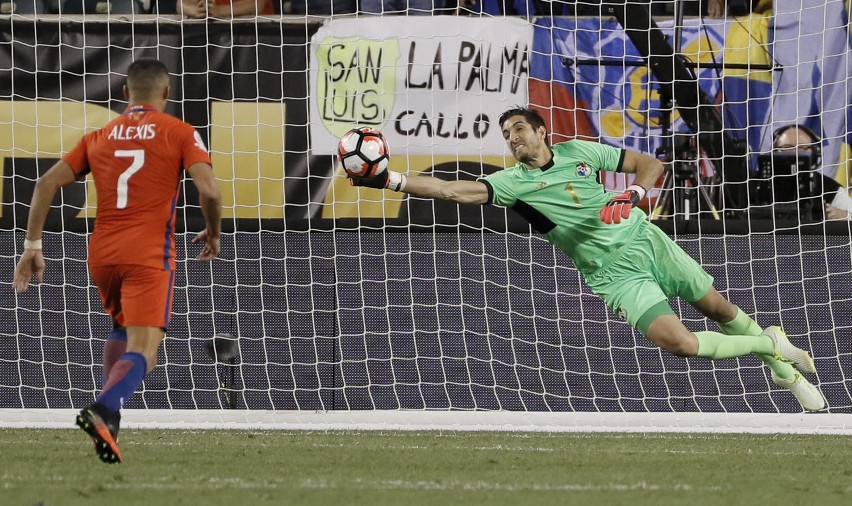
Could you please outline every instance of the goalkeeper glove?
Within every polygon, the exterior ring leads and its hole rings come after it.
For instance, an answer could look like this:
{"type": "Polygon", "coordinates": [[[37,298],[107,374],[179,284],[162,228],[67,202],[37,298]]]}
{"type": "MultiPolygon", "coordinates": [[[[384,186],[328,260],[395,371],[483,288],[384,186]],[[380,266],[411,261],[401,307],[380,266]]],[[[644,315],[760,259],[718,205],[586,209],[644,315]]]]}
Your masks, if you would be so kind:
{"type": "Polygon", "coordinates": [[[383,189],[387,188],[396,191],[403,191],[405,187],[407,180],[406,176],[396,171],[385,170],[380,173],[372,177],[366,177],[356,176],[349,174],[347,176],[352,186],[360,186],[372,188],[383,189]]]}
{"type": "Polygon", "coordinates": [[[646,191],[642,186],[636,185],[630,185],[623,193],[615,197],[602,208],[600,212],[600,218],[604,223],[609,224],[613,223],[618,224],[621,220],[629,217],[631,209],[638,204],[640,200],[644,197],[646,191]]]}

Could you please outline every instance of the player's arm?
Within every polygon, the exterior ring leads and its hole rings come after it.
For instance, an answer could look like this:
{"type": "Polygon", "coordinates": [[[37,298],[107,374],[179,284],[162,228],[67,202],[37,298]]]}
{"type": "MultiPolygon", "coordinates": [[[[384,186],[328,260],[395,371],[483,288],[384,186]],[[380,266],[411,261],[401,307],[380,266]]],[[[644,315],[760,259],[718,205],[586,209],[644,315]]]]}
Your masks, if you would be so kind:
{"type": "Polygon", "coordinates": [[[45,268],[41,242],[44,225],[52,202],[59,189],[76,181],[76,175],[71,166],[61,159],[36,181],[35,188],[32,196],[28,218],[26,239],[24,243],[24,251],[15,269],[13,286],[16,291],[22,292],[27,290],[29,282],[34,274],[39,284],[43,279],[43,275],[45,268]]]}
{"type": "Polygon", "coordinates": [[[488,187],[480,181],[457,180],[449,181],[427,176],[405,176],[406,184],[400,190],[415,196],[452,201],[461,204],[487,204],[489,199],[488,187]]]}
{"type": "Polygon", "coordinates": [[[212,171],[212,167],[208,163],[199,162],[191,165],[187,170],[199,194],[199,202],[206,226],[193,240],[194,243],[204,242],[205,244],[201,252],[195,259],[202,260],[212,260],[217,257],[220,251],[221,221],[221,193],[212,171]]]}
{"type": "Polygon", "coordinates": [[[178,14],[182,14],[186,18],[204,18],[207,14],[206,0],[177,0],[176,5],[178,14]]]}
{"type": "Polygon", "coordinates": [[[355,186],[363,186],[382,189],[386,188],[420,197],[446,200],[462,204],[487,204],[489,197],[488,187],[480,181],[459,180],[449,181],[429,176],[407,176],[390,170],[386,170],[370,178],[348,175],[350,182],[355,186]]]}
{"type": "Polygon", "coordinates": [[[634,151],[625,150],[625,154],[621,169],[622,172],[635,174],[634,184],[638,185],[647,190],[655,185],[659,178],[663,173],[664,167],[661,161],[654,157],[634,151]]]}
{"type": "Polygon", "coordinates": [[[265,1],[261,0],[232,0],[231,2],[223,4],[218,4],[213,0],[207,0],[207,12],[209,16],[217,18],[226,19],[234,18],[244,16],[254,16],[260,13],[265,5],[265,1]]]}
{"type": "Polygon", "coordinates": [[[638,204],[644,196],[647,190],[655,185],[664,169],[662,162],[651,156],[633,151],[625,150],[621,166],[621,172],[635,174],[634,182],[622,193],[615,197],[600,210],[600,219],[605,223],[620,223],[621,219],[627,219],[632,208],[638,204]]]}

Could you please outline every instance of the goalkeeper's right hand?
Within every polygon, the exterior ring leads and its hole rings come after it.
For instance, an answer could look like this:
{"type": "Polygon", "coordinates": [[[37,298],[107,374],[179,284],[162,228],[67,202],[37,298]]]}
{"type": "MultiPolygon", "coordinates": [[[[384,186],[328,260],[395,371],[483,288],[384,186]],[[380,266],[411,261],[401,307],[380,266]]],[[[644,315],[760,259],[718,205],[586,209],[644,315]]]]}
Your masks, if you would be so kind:
{"type": "Polygon", "coordinates": [[[370,177],[355,176],[347,173],[350,184],[354,186],[360,186],[381,189],[390,189],[394,191],[403,191],[407,180],[406,176],[396,171],[385,170],[380,173],[370,177]]]}

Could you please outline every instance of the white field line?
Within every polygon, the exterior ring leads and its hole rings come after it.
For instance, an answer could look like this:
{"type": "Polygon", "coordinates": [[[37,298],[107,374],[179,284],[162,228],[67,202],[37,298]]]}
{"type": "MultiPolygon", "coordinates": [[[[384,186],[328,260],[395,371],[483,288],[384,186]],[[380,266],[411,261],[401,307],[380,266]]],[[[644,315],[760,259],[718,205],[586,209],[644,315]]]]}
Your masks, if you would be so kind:
{"type": "Polygon", "coordinates": [[[432,490],[481,491],[504,491],[508,492],[527,491],[533,492],[552,491],[574,491],[578,492],[619,491],[627,492],[640,491],[676,491],[717,492],[723,489],[718,486],[695,486],[688,484],[661,485],[646,482],[626,483],[606,483],[602,484],[582,483],[566,483],[546,484],[542,483],[520,484],[511,484],[485,481],[481,480],[471,481],[456,480],[440,481],[420,480],[416,481],[404,480],[368,480],[358,479],[346,481],[336,481],[324,479],[302,480],[302,488],[331,489],[401,490],[432,490]]]}
{"type": "MultiPolygon", "coordinates": [[[[284,489],[331,490],[409,490],[432,491],[486,491],[509,492],[544,492],[557,491],[588,492],[683,491],[701,493],[723,491],[721,486],[694,485],[686,483],[662,485],[643,481],[630,483],[506,483],[480,480],[469,481],[459,480],[434,481],[430,480],[369,480],[357,478],[349,480],[305,479],[297,482],[281,479],[265,479],[261,481],[232,477],[213,477],[203,480],[181,480],[170,477],[165,477],[151,481],[136,480],[128,476],[121,482],[105,482],[100,485],[105,489],[196,490],[218,490],[233,489],[256,490],[284,489]]],[[[27,483],[33,480],[32,476],[15,475],[7,473],[2,475],[3,489],[14,489],[17,483],[27,483]]],[[[49,488],[63,488],[71,485],[78,486],[61,476],[53,476],[44,484],[49,488]]]]}

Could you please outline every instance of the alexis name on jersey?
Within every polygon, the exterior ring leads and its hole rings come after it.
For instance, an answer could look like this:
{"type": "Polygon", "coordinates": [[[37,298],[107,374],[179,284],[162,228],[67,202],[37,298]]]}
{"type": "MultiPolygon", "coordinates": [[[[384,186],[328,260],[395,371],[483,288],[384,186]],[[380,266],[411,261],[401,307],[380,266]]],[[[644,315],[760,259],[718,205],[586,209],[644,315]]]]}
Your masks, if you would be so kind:
{"type": "Polygon", "coordinates": [[[135,126],[131,126],[119,124],[114,126],[108,135],[108,139],[113,140],[151,140],[156,137],[155,124],[147,124],[135,126]]]}

